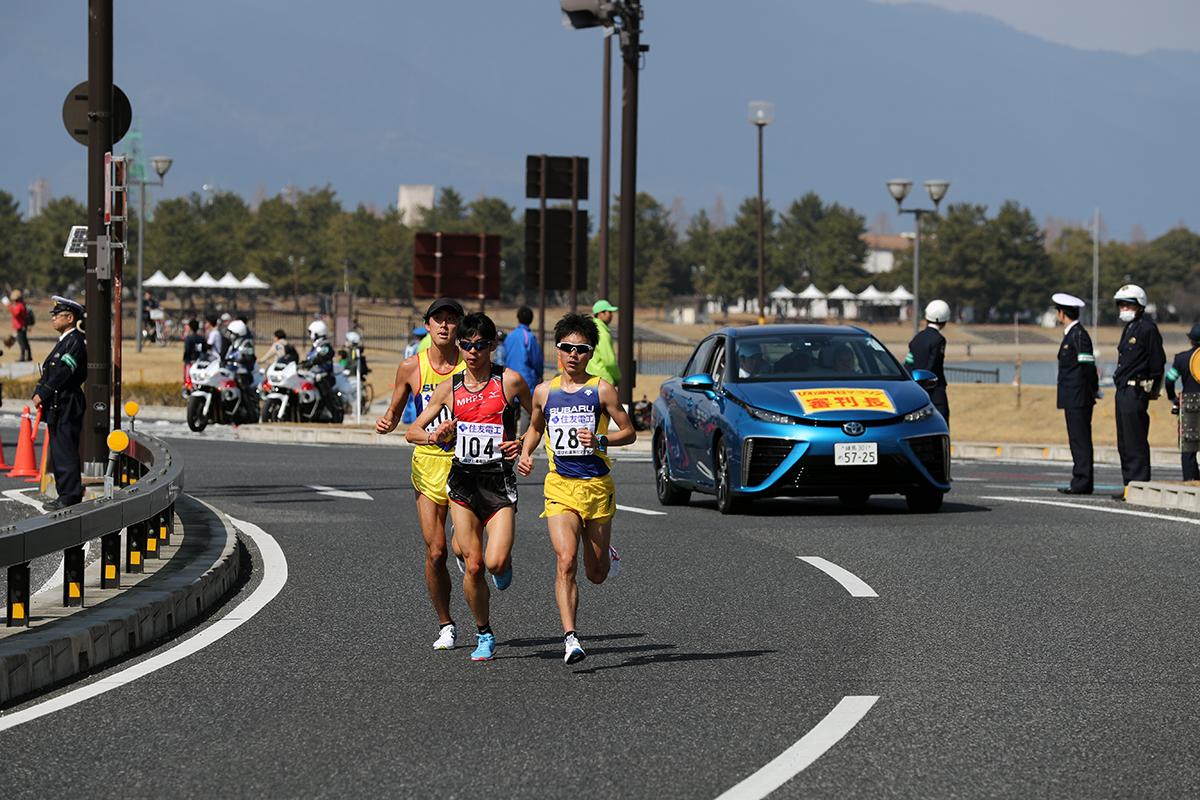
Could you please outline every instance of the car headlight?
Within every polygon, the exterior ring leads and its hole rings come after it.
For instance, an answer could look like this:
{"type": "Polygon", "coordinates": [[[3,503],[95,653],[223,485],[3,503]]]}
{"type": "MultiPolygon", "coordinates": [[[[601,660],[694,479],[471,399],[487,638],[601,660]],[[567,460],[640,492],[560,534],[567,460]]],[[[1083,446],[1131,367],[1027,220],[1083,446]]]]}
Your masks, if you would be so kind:
{"type": "Polygon", "coordinates": [[[904,416],[905,422],[913,423],[922,421],[930,417],[934,414],[935,410],[934,406],[930,404],[916,411],[910,412],[904,416]]]}
{"type": "Polygon", "coordinates": [[[746,405],[745,410],[754,418],[761,421],[780,424],[794,424],[797,420],[793,417],[788,415],[775,412],[746,405]]]}

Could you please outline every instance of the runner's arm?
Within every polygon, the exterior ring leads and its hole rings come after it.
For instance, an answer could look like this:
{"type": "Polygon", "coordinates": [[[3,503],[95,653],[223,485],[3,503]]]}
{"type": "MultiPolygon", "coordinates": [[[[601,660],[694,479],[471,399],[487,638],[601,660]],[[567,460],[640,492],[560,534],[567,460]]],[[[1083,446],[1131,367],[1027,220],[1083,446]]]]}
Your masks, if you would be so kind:
{"type": "Polygon", "coordinates": [[[526,476],[532,472],[533,462],[533,454],[536,450],[543,436],[545,424],[544,407],[548,394],[548,387],[543,383],[532,393],[532,406],[530,423],[527,431],[522,441],[522,452],[516,469],[522,476],[526,476]]]}
{"type": "MultiPolygon", "coordinates": [[[[607,434],[608,446],[621,446],[631,444],[636,441],[637,433],[628,414],[619,401],[615,387],[602,378],[598,384],[599,398],[605,413],[618,429],[615,433],[611,431],[607,434]]],[[[581,434],[580,438],[582,443],[584,437],[581,434]]]]}
{"type": "Polygon", "coordinates": [[[505,369],[503,380],[505,397],[518,399],[524,410],[532,414],[532,405],[531,388],[519,373],[511,369],[505,369]]]}
{"type": "Polygon", "coordinates": [[[376,422],[376,433],[385,434],[394,430],[401,420],[404,408],[411,393],[411,379],[414,371],[418,369],[418,360],[416,355],[401,361],[397,368],[395,378],[395,384],[389,406],[383,415],[376,422]]]}
{"type": "Polygon", "coordinates": [[[435,388],[428,405],[411,425],[406,433],[406,441],[418,445],[436,444],[453,423],[453,420],[447,420],[435,431],[431,433],[426,430],[426,426],[435,420],[443,407],[449,403],[452,390],[452,381],[444,381],[435,388]]]}

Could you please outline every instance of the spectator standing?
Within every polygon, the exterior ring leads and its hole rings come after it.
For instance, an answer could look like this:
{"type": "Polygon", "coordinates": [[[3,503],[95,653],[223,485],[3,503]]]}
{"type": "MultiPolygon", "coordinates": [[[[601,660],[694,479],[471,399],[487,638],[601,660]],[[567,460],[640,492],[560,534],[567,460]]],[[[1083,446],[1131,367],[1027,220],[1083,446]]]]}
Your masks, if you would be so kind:
{"type": "MultiPolygon", "coordinates": [[[[533,312],[528,306],[521,306],[516,313],[518,324],[505,338],[505,366],[517,372],[524,380],[531,391],[543,382],[544,358],[541,344],[530,328],[533,318],[533,312]]],[[[518,426],[518,436],[523,436],[529,425],[530,415],[528,411],[522,409],[518,426]]]]}
{"type": "Polygon", "coordinates": [[[205,337],[199,333],[199,321],[194,318],[185,323],[185,336],[183,342],[183,365],[185,382],[187,377],[191,364],[203,357],[206,349],[205,337]]]}
{"type": "Polygon", "coordinates": [[[595,352],[588,364],[587,370],[589,374],[599,376],[614,386],[619,386],[621,376],[612,340],[610,327],[613,316],[619,309],[604,298],[593,304],[592,314],[597,324],[599,338],[595,352]]]}
{"type": "Polygon", "coordinates": [[[18,289],[14,289],[10,295],[9,311],[12,316],[12,322],[15,338],[20,350],[18,361],[25,362],[32,361],[31,351],[28,339],[28,330],[32,323],[32,315],[23,299],[23,293],[18,289]]]}
{"type": "Polygon", "coordinates": [[[220,359],[223,355],[225,349],[224,338],[219,327],[219,318],[214,314],[209,314],[205,320],[205,336],[207,353],[211,358],[220,359]]]}

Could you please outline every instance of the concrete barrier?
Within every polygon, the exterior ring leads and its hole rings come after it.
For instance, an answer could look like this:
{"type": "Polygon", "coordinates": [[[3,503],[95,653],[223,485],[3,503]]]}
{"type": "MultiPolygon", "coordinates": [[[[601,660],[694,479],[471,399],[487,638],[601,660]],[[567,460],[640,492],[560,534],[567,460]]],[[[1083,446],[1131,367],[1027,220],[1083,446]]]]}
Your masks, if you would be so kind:
{"type": "Polygon", "coordinates": [[[1146,507],[1200,513],[1200,487],[1178,483],[1149,481],[1151,482],[1131,482],[1126,488],[1126,503],[1146,507]]]}

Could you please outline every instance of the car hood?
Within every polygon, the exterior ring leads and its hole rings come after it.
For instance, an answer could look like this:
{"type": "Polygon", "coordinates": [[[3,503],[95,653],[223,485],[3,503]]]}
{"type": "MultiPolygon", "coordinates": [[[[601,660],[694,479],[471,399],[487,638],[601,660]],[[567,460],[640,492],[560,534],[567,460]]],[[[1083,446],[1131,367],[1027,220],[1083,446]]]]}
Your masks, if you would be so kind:
{"type": "MultiPolygon", "coordinates": [[[[736,399],[746,404],[778,413],[820,421],[839,422],[888,418],[918,410],[929,404],[930,400],[926,391],[915,382],[906,380],[861,382],[836,381],[813,381],[742,383],[726,384],[726,391],[736,399]],[[864,406],[839,410],[811,410],[807,413],[794,391],[848,389],[854,399],[844,401],[864,403],[864,396],[883,391],[896,410],[876,410],[864,406]]],[[[824,396],[836,398],[838,394],[825,391],[824,396]]]]}

